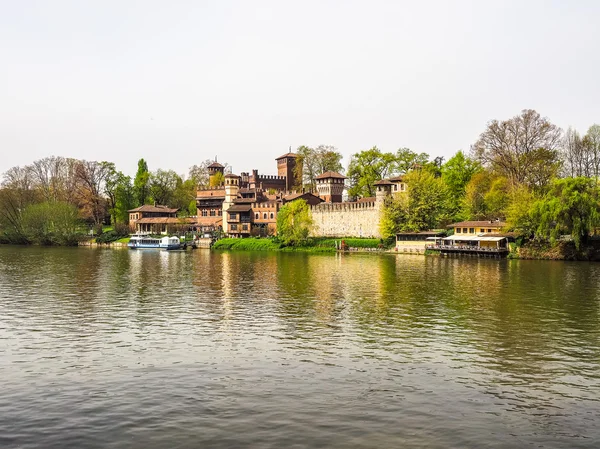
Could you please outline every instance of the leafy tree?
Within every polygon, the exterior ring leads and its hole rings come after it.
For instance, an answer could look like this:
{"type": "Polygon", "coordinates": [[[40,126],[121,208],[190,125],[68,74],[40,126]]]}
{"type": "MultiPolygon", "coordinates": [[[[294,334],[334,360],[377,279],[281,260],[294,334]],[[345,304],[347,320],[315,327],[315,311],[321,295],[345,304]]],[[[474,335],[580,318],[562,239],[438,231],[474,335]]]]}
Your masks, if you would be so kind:
{"type": "Polygon", "coordinates": [[[296,179],[301,180],[302,185],[308,192],[316,192],[316,177],[325,172],[330,171],[341,173],[344,171],[341,162],[343,155],[338,152],[336,148],[332,146],[321,145],[316,148],[312,148],[305,146],[298,147],[296,151],[298,155],[294,172],[296,179]]]}
{"type": "Polygon", "coordinates": [[[557,173],[560,167],[560,156],[558,150],[561,144],[562,130],[534,110],[523,110],[520,115],[501,122],[494,120],[489,123],[487,127],[473,147],[473,151],[477,159],[489,168],[508,179],[511,184],[525,184],[532,188],[543,189],[557,173]]]}
{"type": "Polygon", "coordinates": [[[600,224],[600,196],[598,187],[590,178],[578,177],[558,179],[553,182],[544,198],[535,203],[533,214],[538,223],[538,234],[553,241],[559,237],[561,232],[570,233],[577,249],[586,244],[591,230],[600,224]]]}
{"type": "Polygon", "coordinates": [[[165,205],[170,205],[173,199],[174,193],[177,188],[182,182],[181,178],[177,173],[172,170],[165,170],[159,169],[151,173],[149,180],[149,185],[150,195],[155,203],[165,205]]]}
{"type": "Polygon", "coordinates": [[[80,208],[83,215],[96,226],[101,225],[104,220],[106,209],[106,202],[103,196],[105,192],[105,183],[107,179],[114,171],[114,164],[107,162],[88,161],[82,160],[77,163],[75,167],[75,171],[78,182],[78,188],[77,190],[80,208]]]}
{"type": "Polygon", "coordinates": [[[448,188],[449,200],[449,205],[451,209],[451,213],[456,216],[460,214],[463,208],[467,185],[471,180],[474,174],[482,170],[479,162],[466,156],[462,151],[459,151],[441,167],[442,179],[448,188]]]}
{"type": "Polygon", "coordinates": [[[111,212],[114,220],[114,224],[121,223],[127,223],[129,219],[128,211],[136,207],[137,204],[135,192],[130,177],[125,175],[121,172],[118,172],[115,182],[114,191],[114,206],[111,212]]]}
{"type": "Polygon", "coordinates": [[[407,148],[400,148],[396,154],[396,162],[395,172],[401,174],[405,174],[415,168],[422,167],[428,164],[429,156],[427,153],[419,153],[414,152],[407,148]]]}
{"type": "Polygon", "coordinates": [[[281,207],[277,215],[277,234],[279,239],[287,246],[299,246],[307,240],[313,225],[313,222],[307,202],[303,199],[299,199],[288,203],[281,207]]]}
{"type": "Polygon", "coordinates": [[[137,205],[144,205],[148,200],[150,196],[150,192],[149,185],[150,175],[146,161],[143,158],[138,161],[138,167],[136,175],[134,181],[134,190],[136,198],[137,205]]]}
{"type": "Polygon", "coordinates": [[[180,182],[179,181],[174,191],[170,206],[180,209],[180,214],[184,216],[195,215],[196,211],[196,187],[194,179],[188,179],[180,182]]]}
{"type": "Polygon", "coordinates": [[[405,179],[409,186],[408,195],[395,195],[385,206],[380,229],[384,238],[389,238],[399,231],[410,231],[414,232],[432,229],[447,221],[448,213],[448,190],[443,181],[428,171],[415,170],[406,175],[405,179]]]}
{"type": "Polygon", "coordinates": [[[533,215],[533,207],[538,199],[532,190],[524,186],[519,186],[511,191],[509,197],[506,209],[506,218],[507,228],[514,231],[523,236],[529,237],[533,236],[538,226],[533,215]]]}
{"type": "Polygon", "coordinates": [[[27,237],[30,242],[46,245],[58,244],[61,245],[73,245],[78,242],[80,222],[77,208],[65,202],[56,202],[52,201],[33,204],[28,206],[23,213],[23,228],[27,237]]]}
{"type": "Polygon", "coordinates": [[[374,185],[377,181],[385,178],[397,172],[397,164],[398,160],[397,155],[390,153],[383,153],[375,146],[368,150],[362,151],[353,155],[348,168],[348,176],[350,183],[349,195],[352,197],[370,197],[375,195],[376,189],[374,185]]]}

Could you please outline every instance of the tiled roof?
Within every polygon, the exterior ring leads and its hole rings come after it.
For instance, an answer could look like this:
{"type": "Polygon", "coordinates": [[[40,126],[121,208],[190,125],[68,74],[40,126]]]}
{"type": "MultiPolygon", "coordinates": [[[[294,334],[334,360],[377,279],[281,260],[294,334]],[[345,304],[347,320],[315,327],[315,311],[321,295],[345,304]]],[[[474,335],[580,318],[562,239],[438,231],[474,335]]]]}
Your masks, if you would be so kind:
{"type": "Polygon", "coordinates": [[[128,212],[148,212],[171,213],[175,213],[180,209],[176,208],[170,208],[166,206],[159,205],[153,206],[155,205],[144,205],[137,208],[129,210],[128,212]]]}
{"type": "Polygon", "coordinates": [[[297,158],[298,156],[297,154],[290,152],[289,152],[275,159],[278,160],[284,158],[289,158],[287,157],[293,158],[297,158]]]}
{"type": "Polygon", "coordinates": [[[451,224],[447,226],[448,228],[459,227],[494,227],[499,228],[507,226],[505,222],[497,221],[487,221],[465,221],[451,224]]]}
{"type": "Polygon", "coordinates": [[[392,185],[392,184],[389,180],[385,179],[383,180],[381,180],[374,183],[374,185],[392,185]]]}
{"type": "Polygon", "coordinates": [[[214,162],[207,167],[208,168],[223,168],[225,167],[221,164],[215,161],[216,162],[214,162]]]}
{"type": "Polygon", "coordinates": [[[196,223],[196,219],[189,217],[182,218],[174,217],[151,217],[147,218],[143,218],[135,221],[136,224],[183,224],[196,223]]]}
{"type": "Polygon", "coordinates": [[[248,212],[252,210],[252,208],[251,204],[234,204],[226,211],[229,212],[248,212]]]}
{"type": "Polygon", "coordinates": [[[345,176],[333,171],[328,171],[314,178],[317,180],[331,178],[344,179],[348,179],[345,176]]]}
{"type": "Polygon", "coordinates": [[[403,176],[394,176],[389,178],[389,181],[394,182],[402,182],[404,181],[403,176]]]}

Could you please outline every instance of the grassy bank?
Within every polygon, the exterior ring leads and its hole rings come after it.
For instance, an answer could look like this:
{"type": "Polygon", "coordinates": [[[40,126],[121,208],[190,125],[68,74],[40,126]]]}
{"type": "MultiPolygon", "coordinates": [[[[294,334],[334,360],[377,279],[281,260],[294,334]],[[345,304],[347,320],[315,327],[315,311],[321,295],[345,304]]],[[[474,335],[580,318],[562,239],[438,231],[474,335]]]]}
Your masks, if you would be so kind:
{"type": "Polygon", "coordinates": [[[240,239],[227,238],[216,241],[212,249],[223,250],[264,251],[299,252],[324,253],[331,253],[336,251],[336,246],[343,240],[349,248],[379,248],[381,243],[379,239],[359,239],[353,238],[347,239],[339,239],[317,238],[309,239],[303,246],[290,247],[284,246],[275,240],[267,238],[248,238],[240,239]]]}

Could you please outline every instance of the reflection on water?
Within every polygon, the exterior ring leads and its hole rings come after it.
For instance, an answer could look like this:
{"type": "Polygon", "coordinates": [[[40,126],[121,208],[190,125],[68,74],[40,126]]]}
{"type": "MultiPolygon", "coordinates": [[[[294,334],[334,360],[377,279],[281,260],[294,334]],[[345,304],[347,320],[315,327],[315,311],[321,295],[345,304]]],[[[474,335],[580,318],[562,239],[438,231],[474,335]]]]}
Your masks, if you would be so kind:
{"type": "Polygon", "coordinates": [[[178,252],[0,247],[0,447],[345,447],[356,448],[379,447],[599,447],[600,369],[599,264],[461,259],[414,256],[330,255],[260,253],[178,252]]]}

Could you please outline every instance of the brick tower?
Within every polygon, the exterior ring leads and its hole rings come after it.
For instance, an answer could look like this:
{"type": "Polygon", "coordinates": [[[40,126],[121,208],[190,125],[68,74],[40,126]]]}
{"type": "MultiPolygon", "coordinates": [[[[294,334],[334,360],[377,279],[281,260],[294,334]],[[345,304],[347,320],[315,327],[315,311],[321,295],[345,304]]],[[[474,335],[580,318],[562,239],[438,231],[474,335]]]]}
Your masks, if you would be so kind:
{"type": "Polygon", "coordinates": [[[207,167],[208,172],[209,176],[209,186],[215,186],[215,177],[219,172],[222,176],[224,172],[224,166],[219,163],[215,161],[207,167]]]}
{"type": "Polygon", "coordinates": [[[302,177],[296,177],[294,171],[297,161],[298,155],[294,153],[290,152],[277,158],[278,176],[286,178],[286,190],[288,191],[292,190],[294,186],[302,184],[297,180],[302,177]]]}

